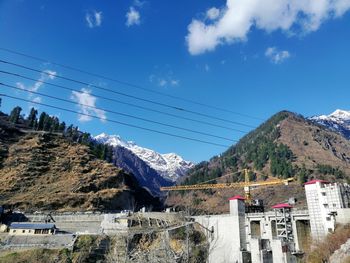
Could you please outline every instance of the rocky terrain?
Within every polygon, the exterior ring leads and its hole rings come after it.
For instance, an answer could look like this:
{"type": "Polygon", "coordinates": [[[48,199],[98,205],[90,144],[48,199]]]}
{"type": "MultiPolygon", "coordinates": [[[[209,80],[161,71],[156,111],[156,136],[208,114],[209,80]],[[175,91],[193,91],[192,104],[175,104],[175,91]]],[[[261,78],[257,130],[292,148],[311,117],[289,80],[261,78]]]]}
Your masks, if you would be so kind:
{"type": "MultiPolygon", "coordinates": [[[[337,132],[332,131],[325,127],[296,114],[284,111],[275,115],[256,129],[242,138],[238,143],[219,156],[212,157],[210,161],[200,163],[190,170],[188,174],[181,184],[194,184],[213,179],[217,182],[236,182],[244,180],[243,173],[239,171],[246,167],[251,170],[250,176],[251,180],[267,180],[273,177],[288,178],[293,177],[296,181],[288,186],[261,187],[253,190],[253,199],[263,199],[267,207],[277,203],[286,201],[292,196],[298,199],[296,207],[305,207],[305,197],[302,183],[309,179],[316,178],[326,179],[332,181],[349,181],[350,163],[350,141],[337,132]],[[238,173],[227,176],[226,175],[237,171],[238,173]]],[[[169,205],[176,206],[180,204],[201,212],[210,211],[217,213],[228,212],[227,200],[230,196],[243,193],[243,189],[210,189],[208,190],[184,192],[170,192],[167,201],[169,205]]]]}
{"type": "Polygon", "coordinates": [[[60,134],[55,133],[24,131],[6,121],[5,117],[1,115],[0,124],[0,176],[2,180],[0,187],[0,199],[2,205],[28,211],[45,210],[71,211],[82,210],[104,210],[137,209],[143,206],[161,207],[159,200],[150,195],[146,190],[140,187],[137,181],[133,176],[105,161],[97,159],[92,153],[88,146],[69,141],[60,134]]]}
{"type": "Polygon", "coordinates": [[[162,177],[157,171],[152,168],[145,162],[132,152],[126,148],[119,146],[114,146],[113,149],[114,152],[112,160],[111,160],[114,165],[121,168],[125,171],[129,172],[135,177],[140,185],[145,188],[149,190],[152,195],[156,196],[160,196],[164,194],[159,190],[160,186],[169,186],[174,184],[173,182],[162,177]]]}
{"type": "Polygon", "coordinates": [[[102,134],[95,136],[94,139],[102,143],[107,144],[114,147],[119,152],[121,147],[128,150],[131,152],[144,162],[147,165],[154,170],[161,176],[165,179],[169,181],[174,182],[186,174],[188,170],[194,166],[192,162],[184,160],[182,157],[174,153],[161,154],[153,150],[138,146],[138,145],[131,141],[124,141],[120,136],[114,135],[108,135],[102,132],[102,134]]]}

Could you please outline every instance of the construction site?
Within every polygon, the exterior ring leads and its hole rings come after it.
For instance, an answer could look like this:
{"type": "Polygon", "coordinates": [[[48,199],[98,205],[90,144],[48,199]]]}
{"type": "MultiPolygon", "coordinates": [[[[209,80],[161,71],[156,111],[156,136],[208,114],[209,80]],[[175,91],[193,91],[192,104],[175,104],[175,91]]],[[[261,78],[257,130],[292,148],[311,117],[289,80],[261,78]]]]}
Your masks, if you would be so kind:
{"type": "Polygon", "coordinates": [[[243,187],[245,191],[245,196],[235,195],[229,199],[229,214],[192,216],[182,212],[175,212],[169,209],[163,212],[146,212],[144,208],[140,212],[123,211],[116,213],[83,212],[79,213],[44,213],[38,212],[33,214],[21,213],[14,213],[6,217],[6,211],[2,209],[1,244],[0,250],[4,252],[38,248],[47,248],[51,249],[64,248],[73,250],[78,238],[82,236],[97,236],[101,239],[95,248],[97,255],[103,255],[104,260],[108,254],[109,262],[143,262],[147,260],[151,262],[188,262],[196,249],[203,255],[202,262],[262,263],[281,262],[286,263],[299,262],[305,252],[313,243],[321,241],[330,233],[334,231],[337,225],[350,223],[350,185],[341,183],[332,183],[322,180],[312,180],[304,184],[307,202],[307,210],[294,209],[292,199],[288,202],[275,205],[265,211],[262,200],[253,200],[250,189],[270,185],[287,184],[293,179],[276,179],[259,182],[249,182],[246,169],[246,181],[238,183],[186,185],[167,187],[162,187],[162,191],[178,191],[215,188],[232,188],[243,187]],[[196,234],[197,238],[190,237],[196,234]],[[114,241],[109,241],[112,236],[114,241]]]}

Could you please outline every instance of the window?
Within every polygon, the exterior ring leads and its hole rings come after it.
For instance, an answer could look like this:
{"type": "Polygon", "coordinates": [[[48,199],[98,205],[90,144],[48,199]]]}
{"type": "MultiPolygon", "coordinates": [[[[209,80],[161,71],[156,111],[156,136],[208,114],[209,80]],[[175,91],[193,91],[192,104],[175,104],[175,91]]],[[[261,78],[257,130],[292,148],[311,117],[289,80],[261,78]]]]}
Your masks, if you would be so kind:
{"type": "Polygon", "coordinates": [[[326,193],[324,192],[322,192],[322,196],[326,196],[326,193]]]}
{"type": "Polygon", "coordinates": [[[324,204],[324,208],[328,208],[328,204],[324,204]]]}
{"type": "Polygon", "coordinates": [[[13,233],[17,232],[15,231],[17,230],[13,230],[13,233]]]}
{"type": "Polygon", "coordinates": [[[25,233],[25,230],[22,230],[22,233],[25,233]]]}
{"type": "Polygon", "coordinates": [[[331,221],[331,218],[330,217],[326,217],[327,222],[328,221],[331,221]]]}
{"type": "Polygon", "coordinates": [[[338,205],[334,204],[333,203],[333,207],[336,207],[338,205]]]}

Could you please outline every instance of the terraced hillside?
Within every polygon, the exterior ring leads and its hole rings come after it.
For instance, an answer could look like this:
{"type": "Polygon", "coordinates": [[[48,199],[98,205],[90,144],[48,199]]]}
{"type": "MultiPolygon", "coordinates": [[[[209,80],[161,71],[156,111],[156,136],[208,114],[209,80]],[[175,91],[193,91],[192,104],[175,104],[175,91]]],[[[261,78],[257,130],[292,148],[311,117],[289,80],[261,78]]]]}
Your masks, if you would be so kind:
{"type": "Polygon", "coordinates": [[[145,206],[161,207],[159,200],[151,196],[147,191],[140,187],[133,176],[105,161],[96,158],[88,146],[73,142],[58,134],[43,132],[22,131],[9,123],[3,116],[0,122],[0,196],[1,204],[18,209],[30,211],[41,210],[104,210],[135,209],[145,206]]]}

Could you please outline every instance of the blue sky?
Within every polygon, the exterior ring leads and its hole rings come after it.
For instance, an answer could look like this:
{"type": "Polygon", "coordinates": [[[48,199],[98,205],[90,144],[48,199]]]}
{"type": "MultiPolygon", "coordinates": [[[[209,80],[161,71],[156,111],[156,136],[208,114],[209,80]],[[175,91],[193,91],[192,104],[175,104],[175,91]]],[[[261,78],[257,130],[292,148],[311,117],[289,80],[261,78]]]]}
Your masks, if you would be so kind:
{"type": "MultiPolygon", "coordinates": [[[[0,51],[0,58],[6,60],[117,91],[233,121],[256,126],[276,112],[286,109],[308,116],[330,113],[339,108],[348,110],[350,67],[350,0],[323,1],[300,1],[284,0],[279,2],[254,0],[200,1],[78,1],[0,0],[0,47],[14,50],[138,85],[151,90],[189,99],[257,117],[258,119],[249,118],[208,108],[133,88],[100,78],[72,71],[61,67],[0,51]]],[[[42,110],[58,116],[67,123],[72,123],[94,135],[101,133],[118,134],[126,140],[133,140],[139,145],[153,149],[162,153],[175,152],[187,159],[199,162],[222,152],[225,148],[183,140],[97,120],[90,120],[72,113],[36,106],[42,110]]],[[[244,134],[146,111],[92,97],[85,93],[74,94],[46,85],[35,85],[35,81],[26,80],[0,74],[4,83],[115,111],[238,140],[244,134]]],[[[126,98],[94,88],[48,76],[0,63],[0,69],[22,74],[37,80],[42,80],[151,108],[245,131],[249,128],[126,98]]],[[[88,109],[11,89],[0,86],[2,93],[80,111],[87,111],[91,114],[153,129],[221,144],[232,144],[227,141],[165,127],[104,112],[88,109]]],[[[30,106],[26,103],[4,98],[2,110],[7,112],[16,105],[21,105],[26,114],[30,106]]]]}

